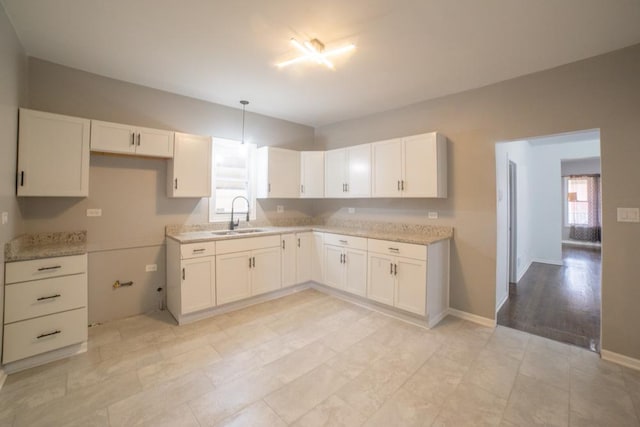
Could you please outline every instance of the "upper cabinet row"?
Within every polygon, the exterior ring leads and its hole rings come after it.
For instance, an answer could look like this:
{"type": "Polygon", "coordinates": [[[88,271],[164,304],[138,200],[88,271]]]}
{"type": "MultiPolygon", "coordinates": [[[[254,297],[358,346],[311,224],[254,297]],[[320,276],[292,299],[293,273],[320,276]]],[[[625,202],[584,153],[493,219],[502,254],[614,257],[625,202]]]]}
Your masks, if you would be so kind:
{"type": "Polygon", "coordinates": [[[167,197],[209,197],[211,193],[211,138],[174,132],[92,120],[25,109],[20,109],[18,147],[18,165],[17,196],[30,196],[87,197],[89,189],[89,151],[163,158],[168,158],[167,185],[167,197]]]}
{"type": "Polygon", "coordinates": [[[386,197],[443,198],[447,197],[447,156],[446,139],[443,135],[433,132],[424,134],[354,146],[322,152],[300,152],[273,147],[263,147],[258,150],[258,198],[353,198],[386,197]]]}

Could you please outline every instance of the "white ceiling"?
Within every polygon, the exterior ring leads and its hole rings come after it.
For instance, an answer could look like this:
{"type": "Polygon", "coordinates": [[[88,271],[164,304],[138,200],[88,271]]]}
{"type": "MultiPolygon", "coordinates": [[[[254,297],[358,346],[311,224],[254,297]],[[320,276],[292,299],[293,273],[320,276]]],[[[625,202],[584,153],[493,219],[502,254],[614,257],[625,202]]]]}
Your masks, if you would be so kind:
{"type": "Polygon", "coordinates": [[[321,1],[289,0],[1,0],[28,55],[114,78],[235,107],[241,98],[251,100],[248,110],[313,126],[327,124],[390,109],[516,77],[640,43],[640,0],[325,0],[321,1]],[[309,64],[279,70],[273,64],[296,55],[288,40],[293,36],[301,39],[320,38],[329,49],[351,41],[358,47],[350,56],[335,60],[336,71],[309,64]]]}

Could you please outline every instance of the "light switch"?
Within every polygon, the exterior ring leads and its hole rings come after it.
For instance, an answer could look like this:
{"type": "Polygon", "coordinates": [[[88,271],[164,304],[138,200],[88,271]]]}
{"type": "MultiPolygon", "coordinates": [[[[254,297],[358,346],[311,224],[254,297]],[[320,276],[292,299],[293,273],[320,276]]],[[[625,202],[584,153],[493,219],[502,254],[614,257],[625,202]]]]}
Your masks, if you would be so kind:
{"type": "Polygon", "coordinates": [[[436,211],[429,211],[428,214],[428,218],[431,219],[437,219],[438,217],[438,212],[436,211]]]}
{"type": "Polygon", "coordinates": [[[97,208],[93,209],[87,209],[86,212],[87,217],[100,217],[102,214],[102,210],[97,208]]]}
{"type": "Polygon", "coordinates": [[[145,266],[145,271],[148,272],[153,272],[157,271],[157,264],[150,264],[145,266]]]}
{"type": "Polygon", "coordinates": [[[640,222],[640,208],[617,208],[617,222],[633,222],[637,223],[640,222]]]}
{"type": "Polygon", "coordinates": [[[1,219],[2,225],[4,225],[8,223],[8,212],[2,212],[2,221],[1,219]]]}

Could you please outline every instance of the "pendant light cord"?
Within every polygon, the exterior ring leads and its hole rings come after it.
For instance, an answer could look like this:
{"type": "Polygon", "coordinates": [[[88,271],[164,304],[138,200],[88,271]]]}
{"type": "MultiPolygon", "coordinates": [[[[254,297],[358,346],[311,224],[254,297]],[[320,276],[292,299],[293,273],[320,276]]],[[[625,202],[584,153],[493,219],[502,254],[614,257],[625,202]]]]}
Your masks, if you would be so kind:
{"type": "Polygon", "coordinates": [[[243,107],[242,118],[242,134],[241,143],[244,144],[245,142],[245,113],[246,105],[248,105],[250,101],[242,100],[239,102],[241,103],[243,107]]]}

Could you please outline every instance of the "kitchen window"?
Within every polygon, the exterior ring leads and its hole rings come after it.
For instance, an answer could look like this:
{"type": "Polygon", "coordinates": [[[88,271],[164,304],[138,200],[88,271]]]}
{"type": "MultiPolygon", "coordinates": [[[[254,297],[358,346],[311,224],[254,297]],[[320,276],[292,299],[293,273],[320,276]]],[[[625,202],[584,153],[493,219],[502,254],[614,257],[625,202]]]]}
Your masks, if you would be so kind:
{"type": "MultiPolygon", "coordinates": [[[[255,169],[256,145],[247,143],[243,144],[239,141],[217,138],[213,138],[212,163],[212,194],[209,205],[209,222],[227,221],[231,220],[231,204],[233,199],[238,196],[245,196],[250,201],[250,220],[256,220],[256,178],[255,169]]],[[[244,221],[246,210],[246,202],[237,199],[235,206],[236,217],[244,221]]]]}

